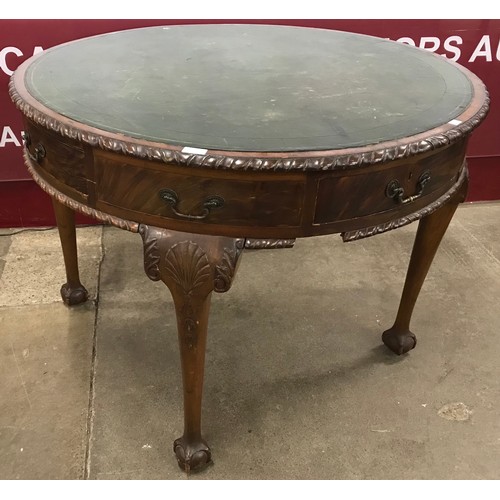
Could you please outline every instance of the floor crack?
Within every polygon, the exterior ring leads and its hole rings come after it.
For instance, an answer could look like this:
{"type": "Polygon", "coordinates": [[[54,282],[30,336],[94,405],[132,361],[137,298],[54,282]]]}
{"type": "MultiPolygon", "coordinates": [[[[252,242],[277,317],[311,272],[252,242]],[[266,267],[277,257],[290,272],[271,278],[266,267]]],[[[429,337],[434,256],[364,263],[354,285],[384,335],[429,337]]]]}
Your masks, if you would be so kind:
{"type": "Polygon", "coordinates": [[[95,410],[94,404],[95,400],[95,386],[96,366],[97,328],[99,309],[99,301],[102,266],[105,258],[104,235],[104,226],[102,226],[101,237],[101,257],[98,268],[97,276],[96,297],[94,301],[95,313],[93,329],[92,351],[90,375],[89,398],[87,415],[86,438],[85,457],[84,464],[83,479],[89,479],[90,474],[91,454],[93,429],[95,410]]]}

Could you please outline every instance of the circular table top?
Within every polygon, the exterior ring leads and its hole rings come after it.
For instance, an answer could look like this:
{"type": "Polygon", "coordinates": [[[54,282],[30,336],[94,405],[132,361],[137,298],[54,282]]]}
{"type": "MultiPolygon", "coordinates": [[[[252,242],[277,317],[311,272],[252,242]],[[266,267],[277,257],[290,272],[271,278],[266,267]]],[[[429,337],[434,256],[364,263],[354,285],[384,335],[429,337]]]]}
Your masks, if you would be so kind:
{"type": "Polygon", "coordinates": [[[75,41],[48,50],[28,64],[24,74],[24,85],[31,96],[49,109],[78,123],[125,137],[174,146],[212,150],[254,152],[292,152],[338,150],[382,143],[416,135],[453,122],[469,107],[474,96],[474,89],[469,75],[457,65],[449,63],[445,58],[416,48],[378,38],[330,30],[264,25],[189,25],[145,28],[112,33],[75,41]]]}

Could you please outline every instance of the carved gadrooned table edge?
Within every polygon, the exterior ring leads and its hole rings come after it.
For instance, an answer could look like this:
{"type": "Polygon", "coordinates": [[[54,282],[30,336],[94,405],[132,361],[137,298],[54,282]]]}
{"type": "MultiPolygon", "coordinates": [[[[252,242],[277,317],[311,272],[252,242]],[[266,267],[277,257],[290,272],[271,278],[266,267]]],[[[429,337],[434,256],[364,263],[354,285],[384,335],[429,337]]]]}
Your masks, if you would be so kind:
{"type": "Polygon", "coordinates": [[[462,123],[443,131],[444,125],[430,130],[429,135],[421,134],[389,142],[384,142],[364,147],[361,152],[356,148],[335,151],[300,153],[265,153],[225,152],[211,151],[204,154],[182,153],[181,148],[136,140],[119,138],[116,134],[106,134],[98,129],[75,122],[47,108],[31,97],[24,86],[24,73],[27,66],[23,63],[9,80],[9,94],[16,107],[29,119],[39,125],[60,135],[104,150],[149,160],[153,160],[182,165],[218,169],[270,171],[324,171],[352,169],[418,155],[450,145],[466,137],[483,121],[489,110],[489,95],[483,83],[464,67],[459,68],[469,75],[474,86],[475,94],[470,106],[462,114],[467,112],[473,104],[477,105],[476,99],[482,95],[481,105],[473,115],[462,121],[461,115],[456,118],[462,123]],[[21,86],[32,101],[37,107],[29,103],[17,90],[21,86]]]}
{"type": "Polygon", "coordinates": [[[244,249],[256,250],[267,249],[274,249],[291,248],[294,246],[296,239],[264,239],[246,238],[244,249]]]}

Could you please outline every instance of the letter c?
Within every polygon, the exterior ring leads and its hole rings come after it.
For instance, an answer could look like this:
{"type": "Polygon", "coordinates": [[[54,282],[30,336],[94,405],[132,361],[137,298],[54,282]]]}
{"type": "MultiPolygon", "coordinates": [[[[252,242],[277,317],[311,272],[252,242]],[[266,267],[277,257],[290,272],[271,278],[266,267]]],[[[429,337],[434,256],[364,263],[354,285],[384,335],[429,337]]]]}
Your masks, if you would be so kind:
{"type": "Polygon", "coordinates": [[[6,58],[7,54],[12,53],[19,57],[23,56],[23,54],[21,50],[16,47],[9,46],[11,47],[6,47],[1,50],[0,53],[0,69],[9,76],[13,75],[13,70],[10,69],[7,65],[6,58]]]}

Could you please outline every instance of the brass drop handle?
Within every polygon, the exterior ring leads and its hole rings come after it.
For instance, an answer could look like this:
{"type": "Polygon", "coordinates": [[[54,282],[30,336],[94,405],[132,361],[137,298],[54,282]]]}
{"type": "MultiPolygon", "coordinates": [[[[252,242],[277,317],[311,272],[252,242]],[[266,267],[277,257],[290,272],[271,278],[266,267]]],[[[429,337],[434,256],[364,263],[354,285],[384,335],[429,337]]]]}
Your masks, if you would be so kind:
{"type": "Polygon", "coordinates": [[[430,182],[431,178],[430,172],[431,171],[427,170],[422,173],[417,182],[417,194],[404,198],[404,189],[398,180],[394,180],[390,181],[386,188],[386,196],[392,199],[397,203],[404,204],[409,203],[417,199],[423,195],[426,185],[430,182]]]}
{"type": "Polygon", "coordinates": [[[159,191],[159,197],[168,204],[175,215],[182,218],[193,220],[201,220],[206,218],[210,214],[213,209],[222,208],[224,205],[224,199],[219,196],[213,196],[207,197],[203,203],[203,212],[198,215],[186,214],[178,211],[177,207],[179,200],[177,193],[171,189],[166,188],[159,191]]]}
{"type": "Polygon", "coordinates": [[[43,145],[40,143],[36,146],[32,154],[29,148],[31,144],[31,139],[30,135],[26,132],[22,132],[22,137],[26,152],[31,161],[35,162],[35,163],[39,164],[46,155],[46,151],[43,145]]]}

